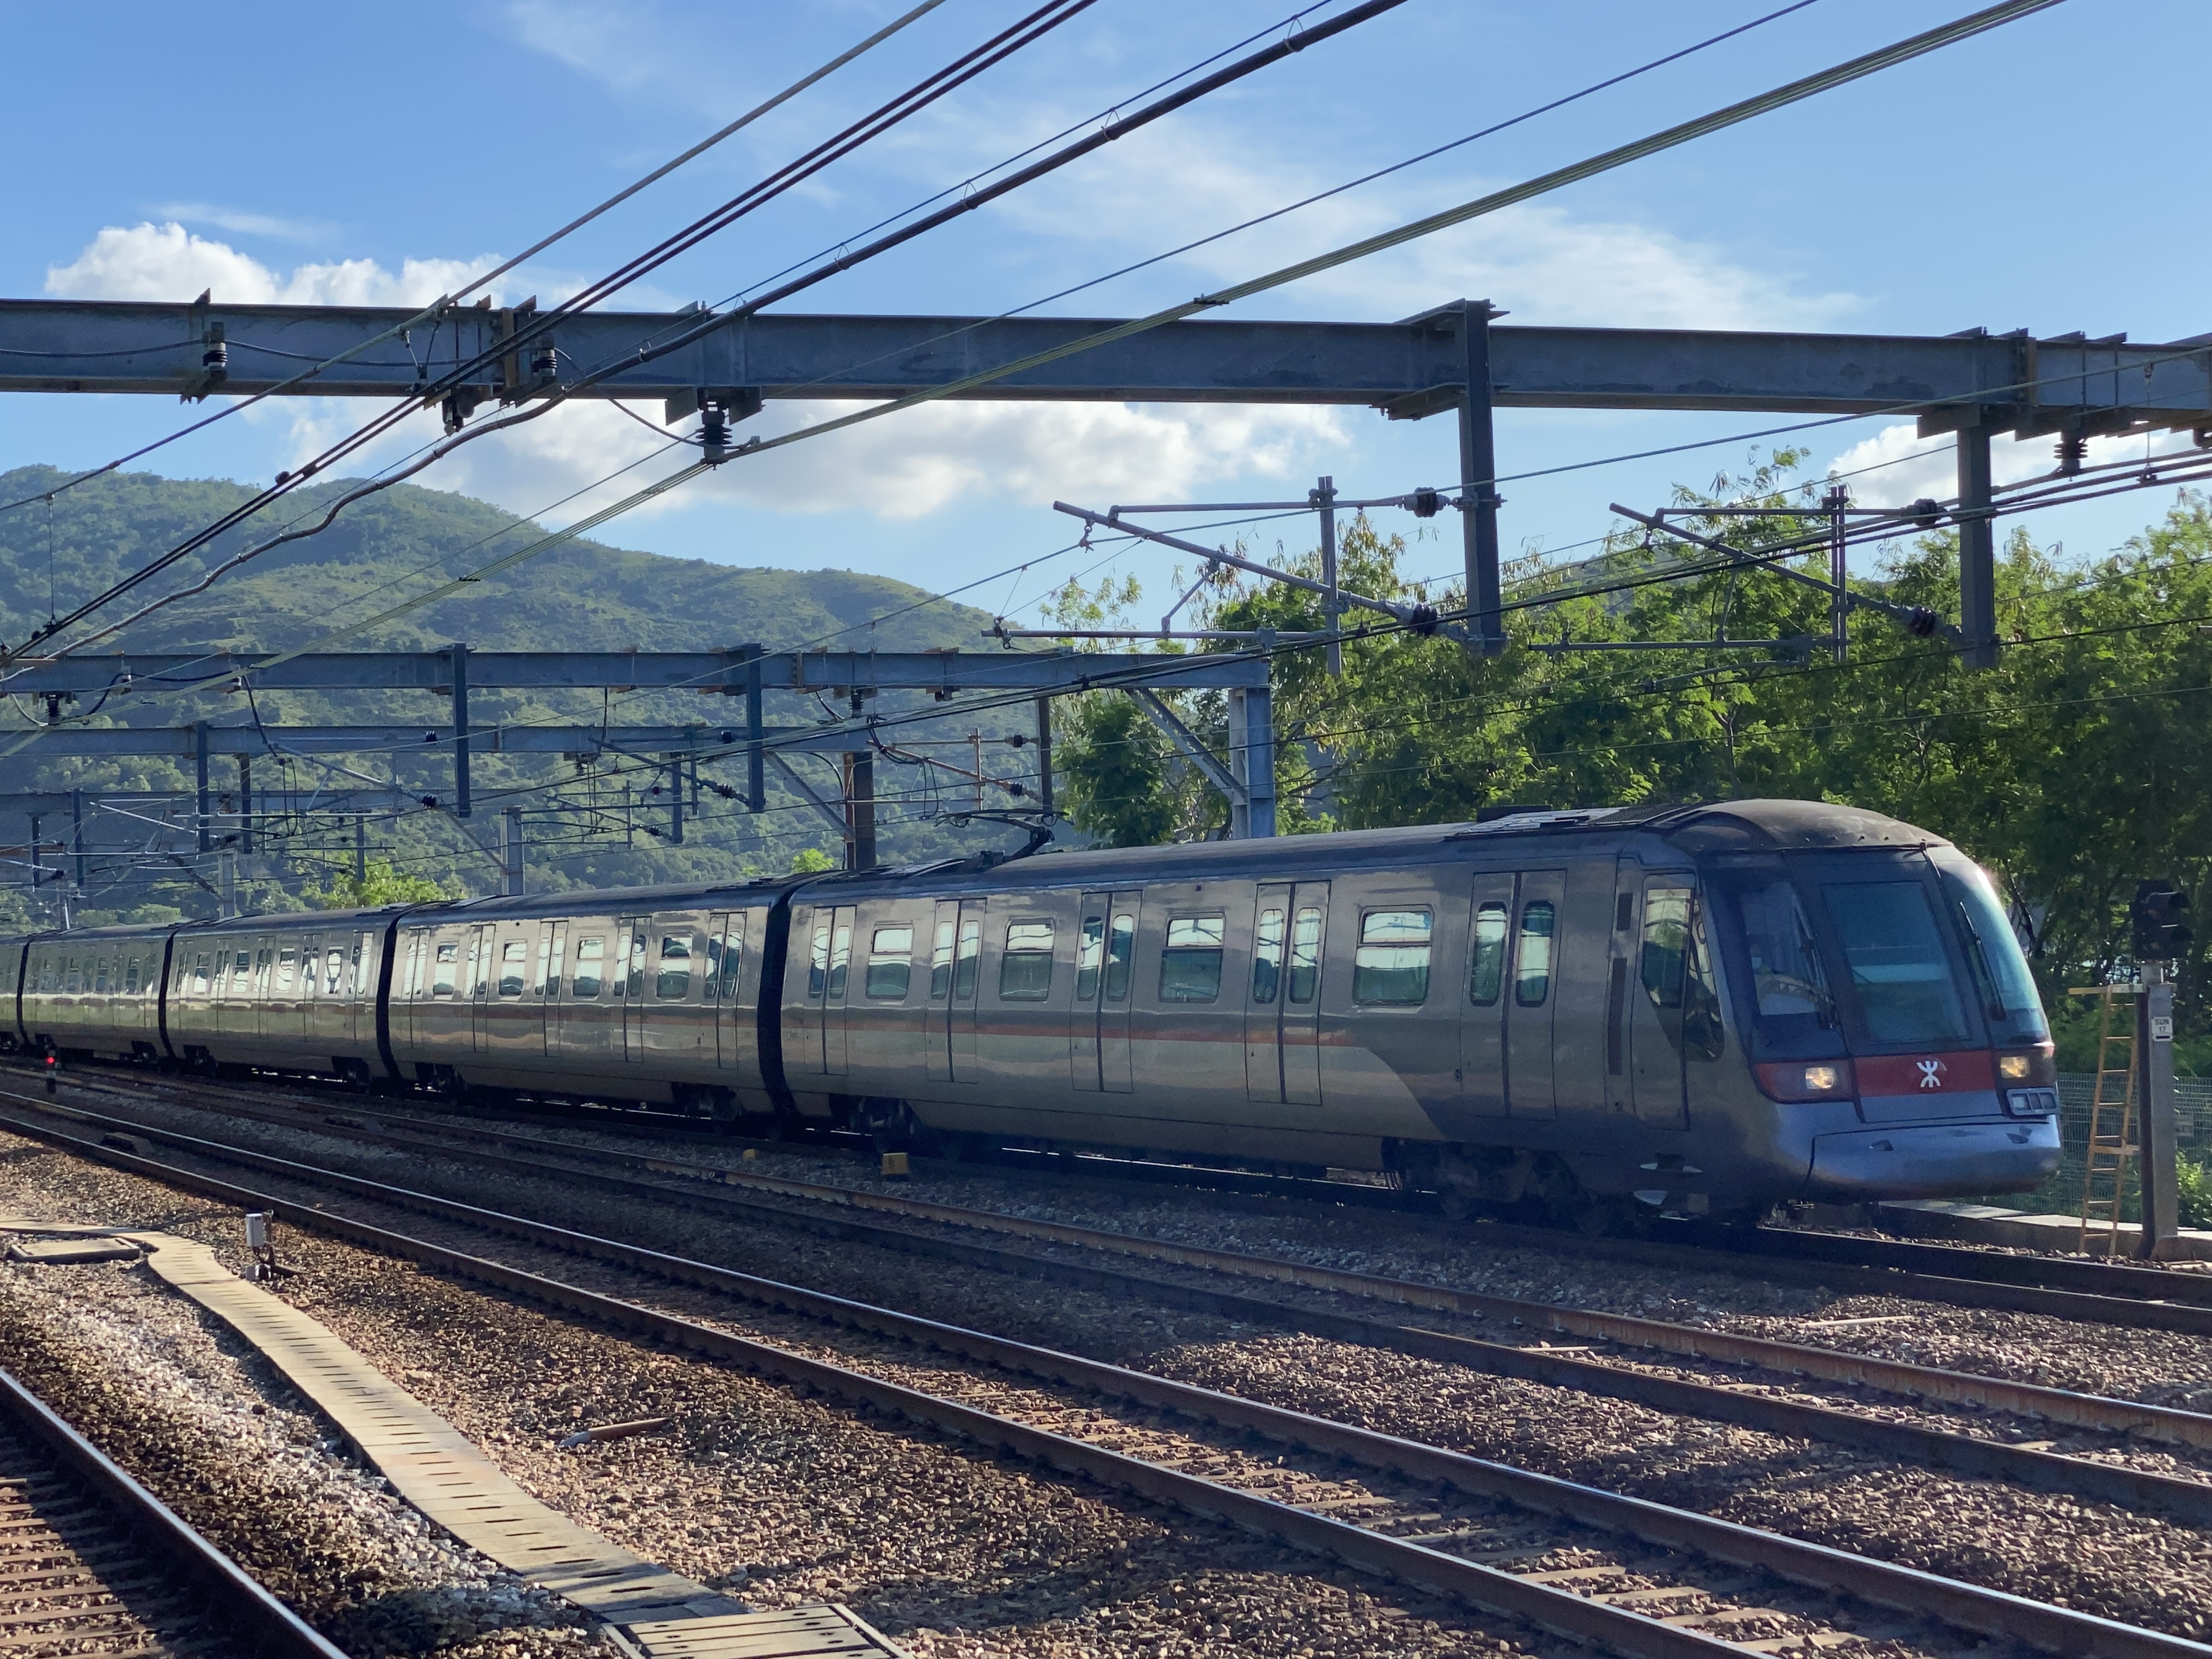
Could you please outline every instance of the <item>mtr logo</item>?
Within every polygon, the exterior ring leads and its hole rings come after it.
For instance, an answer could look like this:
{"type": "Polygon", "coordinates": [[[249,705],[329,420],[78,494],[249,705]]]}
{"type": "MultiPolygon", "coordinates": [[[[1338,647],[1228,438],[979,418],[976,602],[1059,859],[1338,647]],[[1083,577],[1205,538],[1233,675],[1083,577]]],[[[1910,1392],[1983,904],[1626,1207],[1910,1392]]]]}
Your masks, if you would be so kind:
{"type": "Polygon", "coordinates": [[[1881,1097],[1952,1095],[1966,1091],[1994,1089],[1997,1084],[1991,1054],[1984,1049],[1937,1054],[1869,1056],[1855,1059],[1861,1095],[1881,1097]]]}

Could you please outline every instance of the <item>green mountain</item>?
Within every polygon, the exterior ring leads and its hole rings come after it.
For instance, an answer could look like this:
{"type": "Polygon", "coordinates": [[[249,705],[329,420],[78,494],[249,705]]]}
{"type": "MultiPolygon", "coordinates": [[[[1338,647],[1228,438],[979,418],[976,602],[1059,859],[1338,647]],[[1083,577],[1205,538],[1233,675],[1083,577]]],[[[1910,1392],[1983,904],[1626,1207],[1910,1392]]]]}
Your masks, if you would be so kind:
{"type": "MultiPolygon", "coordinates": [[[[741,568],[577,540],[331,647],[348,650],[436,648],[459,639],[479,649],[714,649],[743,643],[895,651],[979,647],[989,617],[895,580],[846,571],[741,568]]],[[[472,773],[480,810],[467,823],[427,809],[369,826],[370,854],[464,892],[496,890],[490,854],[496,808],[513,798],[528,811],[532,890],[705,878],[783,869],[805,848],[838,852],[830,825],[771,775],[769,811],[755,817],[714,793],[713,783],[743,786],[742,762],[709,765],[681,848],[647,832],[670,827],[668,800],[640,792],[669,778],[616,757],[581,767],[562,757],[478,756],[472,773]]],[[[325,532],[270,552],[93,649],[157,652],[285,649],[375,614],[533,540],[543,530],[472,498],[402,484],[349,508],[325,532]]],[[[0,640],[20,643],[48,618],[99,592],[252,495],[240,483],[123,472],[0,514],[0,640]]],[[[128,695],[61,709],[73,725],[444,723],[446,699],[421,692],[331,695],[167,691],[140,683],[128,695]]],[[[185,872],[151,854],[147,829],[109,815],[86,842],[107,849],[135,843],[138,856],[95,859],[81,915],[203,913],[213,901],[185,872]]],[[[732,718],[729,703],[690,694],[482,694],[471,698],[472,725],[560,716],[565,723],[683,724],[732,718]]],[[[352,839],[325,816],[271,822],[240,873],[258,908],[287,905],[353,860],[352,839]]],[[[27,828],[3,798],[19,790],[190,788],[191,765],[162,759],[41,760],[35,742],[0,766],[0,837],[15,843],[27,828]]],[[[955,830],[933,819],[939,798],[957,807],[958,780],[927,781],[927,769],[879,767],[878,793],[912,798],[884,811],[883,855],[900,859],[1008,842],[1007,829],[955,830]]],[[[286,526],[313,524],[354,481],[327,480],[294,496],[100,613],[118,620],[156,595],[190,587],[213,567],[286,526]]],[[[253,765],[257,807],[274,811],[356,780],[272,751],[253,765]]],[[[451,796],[450,760],[401,754],[348,763],[416,795],[451,796]]],[[[39,496],[70,475],[37,465],[0,474],[0,502],[39,496]]],[[[926,735],[1005,734],[1023,728],[1018,715],[951,716],[926,735]]],[[[785,694],[768,701],[771,724],[804,723],[844,712],[785,694]]],[[[32,700],[0,705],[0,748],[46,717],[32,700]]],[[[832,762],[795,762],[822,793],[837,788],[832,762]]],[[[986,770],[1013,778],[1029,757],[1000,749],[986,770]]],[[[236,789],[234,763],[222,761],[219,788],[236,789]]]]}

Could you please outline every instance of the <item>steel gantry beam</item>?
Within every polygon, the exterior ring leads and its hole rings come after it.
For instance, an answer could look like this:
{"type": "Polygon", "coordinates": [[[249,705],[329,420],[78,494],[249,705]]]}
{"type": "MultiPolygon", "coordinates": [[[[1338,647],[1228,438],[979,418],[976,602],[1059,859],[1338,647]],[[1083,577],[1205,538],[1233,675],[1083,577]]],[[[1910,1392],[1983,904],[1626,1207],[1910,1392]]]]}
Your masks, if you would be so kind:
{"type": "MultiPolygon", "coordinates": [[[[750,741],[743,724],[724,726],[479,726],[459,736],[451,726],[396,725],[289,726],[270,723],[262,726],[65,726],[42,735],[33,751],[43,758],[229,756],[375,754],[455,756],[465,741],[474,754],[570,755],[671,753],[740,747],[750,741]]],[[[870,734],[862,728],[769,727],[760,735],[776,750],[840,753],[871,748],[870,734]]]]}
{"type": "MultiPolygon", "coordinates": [[[[2161,344],[1972,332],[1942,337],[1492,325],[1486,343],[1497,406],[1841,413],[1992,406],[2016,428],[2048,430],[2073,419],[2191,426],[2212,422],[2212,340],[2161,344]]],[[[1468,382],[1461,301],[1398,324],[1194,319],[1157,328],[978,387],[969,396],[990,399],[1367,404],[1408,418],[1453,409],[1468,382]]],[[[167,393],[261,392],[409,319],[396,308],[0,301],[0,391],[167,393]],[[224,344],[225,377],[210,386],[204,362],[214,337],[224,344]]],[[[670,399],[688,414],[701,390],[744,390],[769,400],[890,398],[955,380],[1118,325],[1112,319],[764,314],[738,320],[666,357],[619,370],[590,390],[593,397],[670,399]]],[[[301,395],[399,397],[498,343],[501,313],[471,308],[327,370],[295,389],[301,395]]],[[[700,315],[588,312],[561,321],[550,335],[563,360],[592,369],[698,324],[700,315]]],[[[521,398],[548,388],[517,380],[478,389],[521,398]]]]}

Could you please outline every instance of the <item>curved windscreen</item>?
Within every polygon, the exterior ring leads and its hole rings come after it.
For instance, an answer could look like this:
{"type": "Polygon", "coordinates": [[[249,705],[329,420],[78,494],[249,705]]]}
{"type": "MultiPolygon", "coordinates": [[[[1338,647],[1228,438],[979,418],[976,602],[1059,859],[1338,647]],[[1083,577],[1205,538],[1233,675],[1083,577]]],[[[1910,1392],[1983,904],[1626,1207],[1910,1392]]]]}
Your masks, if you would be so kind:
{"type": "Polygon", "coordinates": [[[1971,1030],[1929,892],[1918,879],[1824,884],[1821,890],[1868,1034],[1875,1042],[1934,1046],[1968,1040],[1971,1030]]]}
{"type": "Polygon", "coordinates": [[[1936,860],[1942,887],[1960,925],[1976,991],[1997,1042],[2037,1043],[2049,1039],[2049,1030],[2037,988],[2014,929],[1984,872],[1962,858],[1938,854],[1936,860]]]}
{"type": "Polygon", "coordinates": [[[1743,953],[1736,975],[1752,1030],[1759,1035],[1765,1053],[1821,1054],[1842,1052],[1837,1013],[1825,966],[1796,887],[1781,868],[1723,867],[1712,872],[1712,885],[1722,908],[1723,931],[1733,933],[1743,953]]]}

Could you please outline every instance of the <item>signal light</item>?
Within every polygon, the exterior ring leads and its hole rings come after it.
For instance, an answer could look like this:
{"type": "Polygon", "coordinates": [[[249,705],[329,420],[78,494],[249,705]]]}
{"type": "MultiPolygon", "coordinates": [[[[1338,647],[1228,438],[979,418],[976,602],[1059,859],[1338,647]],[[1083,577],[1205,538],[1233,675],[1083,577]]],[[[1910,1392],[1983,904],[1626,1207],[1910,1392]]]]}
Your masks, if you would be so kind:
{"type": "Polygon", "coordinates": [[[2138,963],[2170,960],[2179,956],[2194,935],[2183,919],[2191,908],[2188,897],[2171,880],[2155,879],[2140,882],[2130,907],[2132,953],[2138,963]]]}
{"type": "Polygon", "coordinates": [[[58,1052],[49,1050],[45,1057],[45,1092],[51,1096],[58,1093],[58,1052]]]}

